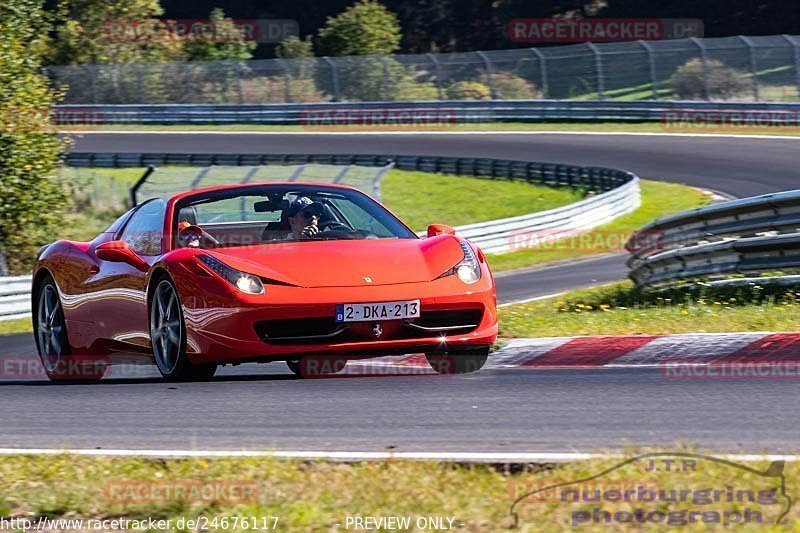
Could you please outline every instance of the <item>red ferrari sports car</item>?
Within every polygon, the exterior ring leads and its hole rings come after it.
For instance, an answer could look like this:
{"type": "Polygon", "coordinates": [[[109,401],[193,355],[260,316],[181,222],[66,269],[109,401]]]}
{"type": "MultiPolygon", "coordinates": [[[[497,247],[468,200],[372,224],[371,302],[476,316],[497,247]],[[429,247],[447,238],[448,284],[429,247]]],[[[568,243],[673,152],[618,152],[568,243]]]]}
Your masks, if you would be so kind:
{"type": "Polygon", "coordinates": [[[209,378],[221,364],[284,361],[299,375],[340,371],[347,360],[387,355],[423,353],[438,373],[463,373],[481,369],[498,332],[495,283],[483,253],[444,225],[430,225],[426,238],[420,238],[382,205],[356,189],[339,185],[273,183],[213,187],[149,200],[131,209],[91,242],[58,241],[41,249],[34,268],[32,294],[34,335],[43,365],[50,379],[98,379],[112,356],[151,356],[163,377],[172,380],[209,378]],[[93,371],[76,376],[76,362],[92,364],[93,371]]]}

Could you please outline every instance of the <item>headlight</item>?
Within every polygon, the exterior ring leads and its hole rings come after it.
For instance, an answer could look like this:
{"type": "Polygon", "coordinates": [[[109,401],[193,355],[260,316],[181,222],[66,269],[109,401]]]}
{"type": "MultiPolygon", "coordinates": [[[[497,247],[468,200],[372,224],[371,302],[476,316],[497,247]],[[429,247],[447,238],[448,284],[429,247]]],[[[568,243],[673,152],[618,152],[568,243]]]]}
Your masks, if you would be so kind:
{"type": "Polygon", "coordinates": [[[473,284],[480,280],[481,276],[481,269],[477,258],[471,247],[465,241],[458,241],[464,253],[464,258],[455,266],[438,277],[441,278],[454,274],[458,276],[461,281],[466,284],[473,284]]]}
{"type": "Polygon", "coordinates": [[[239,271],[208,255],[200,255],[198,259],[221,277],[237,288],[240,291],[247,294],[264,294],[264,287],[261,279],[257,276],[239,271]]]}

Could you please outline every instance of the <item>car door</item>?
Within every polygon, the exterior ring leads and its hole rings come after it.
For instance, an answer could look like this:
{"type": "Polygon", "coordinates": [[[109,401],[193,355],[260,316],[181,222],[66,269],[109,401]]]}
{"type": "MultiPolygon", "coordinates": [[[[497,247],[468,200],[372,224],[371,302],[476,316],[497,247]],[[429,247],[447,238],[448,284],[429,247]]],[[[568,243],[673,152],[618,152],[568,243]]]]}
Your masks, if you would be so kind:
{"type": "MultiPolygon", "coordinates": [[[[146,296],[147,284],[147,273],[127,263],[98,260],[99,269],[93,285],[95,305],[92,306],[93,319],[98,335],[112,351],[149,351],[150,341],[146,296]]],[[[143,203],[131,216],[116,238],[128,243],[131,249],[149,265],[154,264],[162,254],[163,229],[167,203],[159,198],[143,203]]]]}

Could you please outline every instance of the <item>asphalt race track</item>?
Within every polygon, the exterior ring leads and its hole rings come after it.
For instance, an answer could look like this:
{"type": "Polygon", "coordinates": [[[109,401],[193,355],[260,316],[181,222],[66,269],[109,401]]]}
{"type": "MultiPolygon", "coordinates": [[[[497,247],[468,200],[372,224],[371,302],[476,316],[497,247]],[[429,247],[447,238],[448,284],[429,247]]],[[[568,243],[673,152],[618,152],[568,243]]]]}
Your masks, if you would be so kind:
{"type": "MultiPolygon", "coordinates": [[[[796,413],[797,389],[794,381],[667,381],[654,369],[534,370],[488,370],[472,375],[453,377],[423,376],[400,377],[382,376],[312,380],[294,380],[281,363],[226,368],[210,383],[167,384],[151,378],[104,381],[94,385],[51,385],[41,381],[0,381],[4,407],[0,414],[0,447],[24,447],[257,449],[363,451],[571,452],[615,448],[625,445],[667,446],[690,442],[709,450],[791,453],[800,416],[796,413]]],[[[799,140],[782,139],[593,135],[261,135],[93,134],[77,139],[75,151],[138,152],[332,153],[341,152],[479,156],[608,166],[632,170],[643,176],[683,182],[739,196],[790,189],[800,183],[797,167],[799,140]]],[[[500,302],[525,299],[624,277],[624,256],[614,255],[568,265],[510,273],[497,278],[500,302]]],[[[33,341],[27,334],[0,338],[0,354],[6,357],[33,353],[33,341]]]]}
{"type": "Polygon", "coordinates": [[[531,133],[478,135],[440,134],[344,134],[227,133],[217,134],[88,133],[75,138],[75,152],[220,153],[346,153],[488,157],[585,165],[605,166],[630,170],[642,176],[706,187],[740,197],[791,189],[800,186],[799,158],[800,138],[750,138],[642,135],[550,134],[531,133]]]}

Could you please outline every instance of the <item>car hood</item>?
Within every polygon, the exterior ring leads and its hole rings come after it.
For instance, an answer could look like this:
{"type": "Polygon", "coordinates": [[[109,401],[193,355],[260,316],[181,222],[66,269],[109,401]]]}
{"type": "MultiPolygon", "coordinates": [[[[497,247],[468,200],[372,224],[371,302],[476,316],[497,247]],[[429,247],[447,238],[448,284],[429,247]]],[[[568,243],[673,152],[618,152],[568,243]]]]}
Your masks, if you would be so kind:
{"type": "Polygon", "coordinates": [[[370,286],[431,281],[463,259],[463,252],[456,237],[448,235],[424,239],[382,239],[290,242],[238,247],[222,248],[206,251],[233,268],[284,283],[306,287],[335,287],[370,286]]]}

